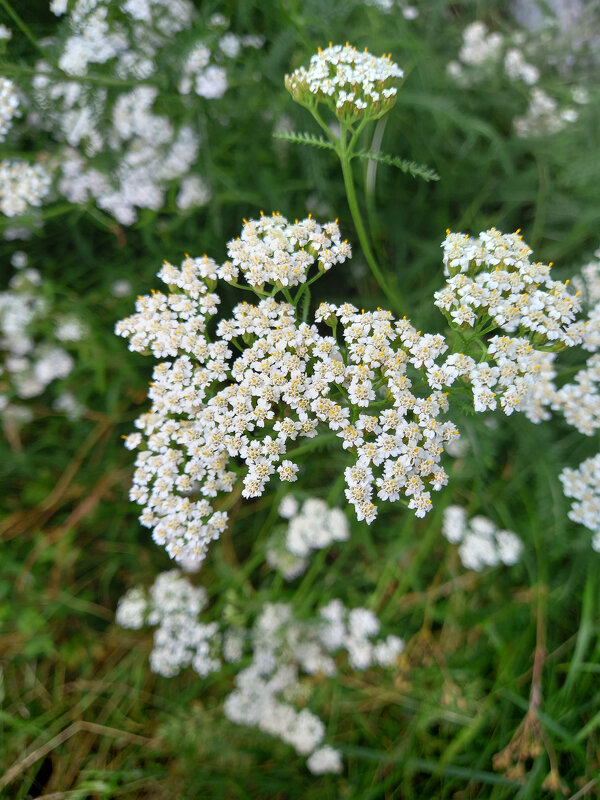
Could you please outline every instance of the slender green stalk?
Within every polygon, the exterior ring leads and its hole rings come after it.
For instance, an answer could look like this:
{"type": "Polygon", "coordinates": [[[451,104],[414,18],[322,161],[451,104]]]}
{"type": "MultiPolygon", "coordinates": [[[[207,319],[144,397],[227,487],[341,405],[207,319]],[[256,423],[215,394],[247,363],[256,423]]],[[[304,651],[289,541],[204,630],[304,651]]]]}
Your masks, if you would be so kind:
{"type": "Polygon", "coordinates": [[[341,137],[336,137],[322,118],[315,102],[314,106],[306,106],[320,127],[327,135],[334,145],[335,150],[340,160],[349,208],[367,264],[380,287],[385,295],[393,304],[396,311],[402,311],[402,302],[385,278],[372,249],[362,217],[357,199],[351,163],[354,153],[354,149],[365,126],[369,121],[369,117],[363,117],[357,127],[353,128],[351,124],[342,124],[341,137]]]}
{"type": "Polygon", "coordinates": [[[39,44],[29,27],[21,18],[12,7],[8,0],[0,0],[0,3],[17,26],[36,49],[45,55],[45,51],[39,44]]]}
{"type": "Polygon", "coordinates": [[[345,150],[345,144],[342,144],[342,153],[339,153],[348,203],[352,217],[363,253],[370,269],[377,282],[387,298],[393,302],[396,311],[401,309],[401,302],[385,278],[377,262],[371,247],[358,204],[350,159],[345,150]]]}
{"type": "Polygon", "coordinates": [[[281,289],[281,290],[286,300],[290,305],[294,305],[294,301],[288,288],[284,286],[281,289]]]}
{"type": "Polygon", "coordinates": [[[317,274],[313,276],[310,280],[303,284],[297,293],[293,301],[294,305],[297,306],[304,293],[308,291],[309,297],[310,295],[309,286],[322,277],[322,273],[318,272],[317,274]]]}
{"type": "Polygon", "coordinates": [[[273,296],[274,293],[268,294],[259,290],[254,287],[242,285],[236,282],[231,282],[228,284],[234,288],[249,291],[263,299],[273,296]]]}
{"type": "MultiPolygon", "coordinates": [[[[39,75],[59,81],[65,81],[86,84],[92,84],[112,87],[133,88],[143,85],[157,86],[160,88],[165,88],[160,82],[145,80],[127,80],[115,78],[108,76],[91,74],[81,75],[70,74],[61,71],[55,67],[55,71],[46,71],[42,72],[36,68],[23,65],[19,65],[7,63],[2,63],[1,70],[3,75],[12,76],[35,76],[39,75]]],[[[6,0],[0,0],[1,5],[6,0]]]]}

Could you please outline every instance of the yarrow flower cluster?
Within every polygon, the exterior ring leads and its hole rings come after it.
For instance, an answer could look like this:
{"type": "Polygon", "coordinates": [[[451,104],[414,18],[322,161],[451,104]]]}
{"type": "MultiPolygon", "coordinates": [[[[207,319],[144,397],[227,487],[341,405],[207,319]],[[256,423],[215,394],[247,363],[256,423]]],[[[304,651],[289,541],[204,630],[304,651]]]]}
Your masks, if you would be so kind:
{"type": "MultiPolygon", "coordinates": [[[[62,69],[77,80],[55,81],[50,63],[39,61],[33,81],[33,120],[69,146],[57,157],[60,163],[59,191],[73,203],[82,204],[92,200],[124,226],[136,222],[140,208],[159,210],[165,203],[167,191],[173,181],[182,181],[176,202],[181,211],[207,203],[211,189],[200,175],[190,175],[201,148],[196,126],[188,122],[194,111],[187,96],[192,91],[208,99],[221,98],[228,86],[226,62],[237,57],[243,47],[261,47],[258,37],[239,37],[226,30],[229,21],[221,15],[214,15],[190,47],[188,33],[182,40],[178,35],[198,25],[197,13],[189,0],[128,0],[119,5],[118,14],[107,0],[78,0],[71,7],[64,23],[70,34],[60,45],[58,61],[62,69]],[[178,114],[168,116],[155,110],[160,100],[158,88],[147,83],[129,90],[118,85],[137,80],[151,81],[160,68],[161,60],[177,63],[176,81],[181,95],[178,114]],[[108,86],[85,80],[91,65],[111,63],[111,82],[108,86]]],[[[171,109],[175,98],[169,94],[171,109]]]]}
{"type": "Polygon", "coordinates": [[[508,530],[501,530],[489,519],[479,514],[469,519],[466,509],[456,505],[449,505],[444,511],[442,533],[453,544],[459,544],[458,552],[462,563],[465,568],[477,571],[481,571],[484,567],[493,567],[502,563],[507,566],[511,566],[519,562],[523,548],[522,540],[513,532],[508,530]]]}
{"type": "Polygon", "coordinates": [[[151,670],[166,677],[174,676],[190,665],[202,678],[222,667],[221,655],[222,647],[218,632],[219,626],[217,622],[203,624],[198,621],[198,616],[207,604],[207,596],[204,587],[194,587],[177,569],[158,575],[147,597],[142,587],[134,587],[120,600],[116,615],[117,624],[125,628],[139,629],[146,625],[157,626],[154,636],[154,646],[150,656],[151,670]]]}
{"type": "Polygon", "coordinates": [[[577,469],[565,468],[559,476],[562,483],[565,496],[576,499],[568,515],[572,520],[581,524],[594,532],[592,547],[600,553],[600,454],[583,461],[577,469]]]}
{"type": "MultiPolygon", "coordinates": [[[[242,495],[247,498],[260,496],[275,471],[283,481],[294,481],[300,466],[284,455],[297,439],[315,437],[323,427],[336,434],[345,450],[355,453],[355,463],[346,469],[346,498],[355,507],[357,518],[372,522],[378,513],[372,496],[393,502],[405,496],[418,517],[431,509],[430,489],[438,490],[447,483],[447,475],[439,463],[444,444],[459,435],[454,424],[439,419],[448,409],[447,397],[440,391],[432,391],[424,378],[427,370],[434,370],[434,360],[447,349],[443,336],[419,333],[406,319],[395,321],[389,311],[360,312],[352,305],[320,304],[314,321],[331,325],[334,336],[323,336],[315,324],[297,323],[294,306],[268,297],[253,305],[244,302],[233,307],[233,316],[219,321],[212,336],[210,318],[217,314],[220,297],[213,290],[216,281],[235,282],[239,268],[229,260],[220,266],[207,257],[186,259],[179,270],[166,262],[158,276],[172,289],[169,296],[159,292],[137,299],[136,314],[117,323],[116,333],[130,339],[129,349],[175,359],[156,366],[149,394],[154,406],[135,423],[141,432],[127,436],[126,447],[140,449],[131,498],[146,508],[140,519],[174,559],[202,559],[211,540],[218,537],[227,524],[227,513],[215,510],[209,501],[220,492],[231,492],[237,479],[239,460],[246,466],[242,495]],[[411,368],[423,387],[423,396],[412,392],[411,368]],[[339,324],[343,331],[341,338],[335,335],[339,324]]],[[[253,265],[273,281],[281,274],[274,259],[290,260],[290,254],[258,243],[261,256],[249,262],[248,275],[253,265]]],[[[317,223],[306,219],[295,227],[302,243],[307,228],[317,231],[317,223]]],[[[247,227],[252,231],[264,224],[253,220],[247,227]]],[[[310,267],[311,255],[306,250],[305,268],[310,267]]],[[[322,231],[338,228],[331,222],[322,231]]],[[[331,247],[328,236],[322,247],[331,247]]]]}
{"type": "Polygon", "coordinates": [[[310,268],[316,264],[320,272],[328,271],[335,264],[342,263],[351,256],[351,248],[347,241],[342,241],[337,221],[319,225],[310,214],[307,219],[290,224],[286,218],[277,213],[270,216],[261,215],[259,220],[244,221],[241,236],[229,242],[227,250],[230,261],[223,265],[222,270],[227,279],[236,280],[241,272],[249,285],[262,291],[266,283],[278,287],[293,287],[306,282],[310,268]]]}
{"type": "Polygon", "coordinates": [[[20,106],[19,95],[13,82],[5,77],[0,76],[0,142],[4,141],[6,135],[10,129],[14,118],[20,116],[19,104],[20,106]]]}
{"type": "Polygon", "coordinates": [[[281,572],[286,580],[293,580],[305,571],[308,565],[308,556],[314,551],[323,549],[337,542],[347,541],[350,536],[350,527],[347,519],[341,508],[329,508],[326,502],[319,498],[310,498],[304,501],[301,508],[297,500],[291,494],[282,499],[279,509],[280,516],[289,519],[289,523],[282,536],[275,534],[269,543],[266,558],[271,567],[281,572]]]}
{"type": "MultiPolygon", "coordinates": [[[[540,69],[526,60],[522,50],[527,49],[528,54],[535,55],[535,41],[526,41],[525,35],[521,30],[508,39],[498,32],[490,32],[483,21],[475,21],[464,28],[462,45],[457,60],[448,63],[447,72],[460,86],[469,87],[489,79],[499,67],[511,82],[532,87],[528,97],[528,105],[524,115],[516,117],[513,121],[515,132],[519,137],[544,136],[556,133],[568,124],[577,121],[578,112],[572,107],[561,108],[558,102],[537,85],[540,79],[540,69]]],[[[574,98],[580,95],[580,87],[574,87],[574,98]]],[[[537,54],[538,60],[547,61],[543,53],[537,54]]]]}
{"type": "MultiPolygon", "coordinates": [[[[77,342],[87,337],[88,329],[81,319],[71,314],[61,315],[50,304],[45,295],[42,278],[38,270],[27,268],[14,275],[9,282],[9,288],[0,294],[0,413],[22,416],[21,407],[13,402],[15,398],[26,400],[42,394],[51,383],[66,378],[74,367],[73,356],[62,346],[77,342]],[[52,336],[41,335],[40,330],[43,322],[47,326],[49,321],[52,325],[52,336]]],[[[73,416],[82,408],[75,402],[71,402],[68,393],[63,392],[56,400],[58,410],[73,416]]],[[[17,253],[21,257],[13,259],[16,264],[26,265],[25,253],[17,253]]]]}
{"type": "Polygon", "coordinates": [[[600,427],[600,261],[592,261],[582,268],[579,275],[573,279],[576,297],[582,297],[588,315],[581,329],[582,336],[581,349],[592,354],[574,376],[573,380],[565,383],[554,392],[551,405],[552,409],[563,413],[566,421],[584,435],[592,436],[600,427]]]}
{"type": "Polygon", "coordinates": [[[365,49],[362,53],[348,43],[344,46],[331,44],[311,57],[309,68],[301,67],[285,78],[286,87],[296,101],[304,105],[309,105],[319,102],[325,103],[340,120],[349,121],[365,115],[375,119],[387,112],[395,104],[397,92],[394,81],[403,76],[402,70],[387,56],[375,57],[365,49]]]}
{"type": "Polygon", "coordinates": [[[315,774],[342,771],[341,753],[324,743],[325,725],[319,717],[307,708],[297,709],[297,704],[306,705],[312,695],[312,683],[300,675],[334,677],[339,670],[332,654],[347,651],[352,669],[364,670],[370,667],[393,667],[404,648],[403,640],[393,635],[376,640],[381,624],[372,611],[363,608],[347,609],[340,600],[332,600],[311,619],[295,620],[293,605],[283,603],[265,603],[251,628],[229,627],[222,618],[208,623],[198,622],[198,616],[207,606],[206,591],[201,587],[195,587],[176,570],[159,575],[148,594],[140,587],[133,588],[120,600],[115,621],[124,628],[141,629],[145,624],[157,626],[150,662],[153,671],[170,678],[190,666],[202,677],[217,671],[226,663],[240,662],[248,646],[252,653],[251,663],[237,673],[234,690],[225,698],[224,712],[234,723],[257,727],[290,745],[301,755],[310,756],[306,765],[315,774]]]}
{"type": "Polygon", "coordinates": [[[39,207],[50,190],[51,178],[47,171],[39,164],[31,164],[22,160],[1,160],[0,165],[0,212],[9,217],[23,214],[27,211],[29,206],[39,207]]]}
{"type": "Polygon", "coordinates": [[[517,135],[522,138],[552,135],[562,130],[567,124],[575,122],[578,117],[577,111],[570,107],[561,109],[558,102],[539,87],[535,87],[531,93],[525,114],[514,119],[514,128],[517,135]]]}
{"type": "Polygon", "coordinates": [[[495,335],[487,341],[486,360],[477,361],[466,353],[449,355],[436,377],[440,386],[450,386],[458,377],[472,384],[475,411],[493,410],[499,405],[507,415],[520,409],[534,422],[549,418],[547,408],[555,401],[554,368],[555,352],[582,342],[586,331],[585,322],[575,319],[582,308],[581,293],[570,294],[567,283],[550,279],[550,265],[531,261],[531,251],[518,232],[506,235],[492,228],[476,237],[448,232],[443,244],[446,281],[445,287],[435,293],[435,303],[443,312],[452,326],[464,330],[474,329],[474,337],[497,329],[516,336],[495,335]]]}

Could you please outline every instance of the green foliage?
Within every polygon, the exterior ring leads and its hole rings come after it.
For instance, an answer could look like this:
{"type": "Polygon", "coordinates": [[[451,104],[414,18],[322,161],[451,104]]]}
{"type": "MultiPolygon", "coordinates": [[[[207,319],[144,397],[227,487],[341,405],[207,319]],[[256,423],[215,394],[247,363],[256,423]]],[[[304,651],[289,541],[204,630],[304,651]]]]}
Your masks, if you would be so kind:
{"type": "Polygon", "coordinates": [[[359,151],[353,155],[359,158],[393,166],[401,170],[401,171],[414,177],[419,177],[427,182],[440,180],[440,176],[432,169],[428,166],[387,154],[376,153],[372,151],[359,151]]]}
{"type": "Polygon", "coordinates": [[[288,142],[313,146],[322,149],[335,150],[334,145],[323,137],[304,132],[295,132],[291,133],[281,132],[276,132],[274,137],[288,142]]]}

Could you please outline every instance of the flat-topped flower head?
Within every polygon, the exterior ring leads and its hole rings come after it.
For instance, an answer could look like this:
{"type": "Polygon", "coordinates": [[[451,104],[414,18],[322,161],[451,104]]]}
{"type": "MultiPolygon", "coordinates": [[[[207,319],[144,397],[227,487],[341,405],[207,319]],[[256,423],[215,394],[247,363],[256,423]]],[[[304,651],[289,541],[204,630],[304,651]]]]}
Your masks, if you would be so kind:
{"type": "Polygon", "coordinates": [[[227,280],[235,280],[240,271],[251,286],[260,288],[265,284],[281,287],[293,287],[305,282],[311,267],[315,264],[322,273],[351,257],[351,248],[347,240],[342,240],[337,221],[320,225],[311,216],[301,221],[296,220],[293,224],[280,214],[275,213],[270,216],[263,215],[257,220],[245,220],[240,237],[229,242],[227,252],[230,260],[222,267],[220,276],[227,280]]]}
{"type": "Polygon", "coordinates": [[[319,102],[324,102],[341,121],[350,122],[365,114],[375,119],[387,112],[395,103],[397,91],[394,81],[403,76],[403,71],[386,55],[375,57],[366,50],[359,51],[348,43],[344,46],[331,44],[312,56],[308,69],[301,67],[285,78],[286,87],[296,101],[307,107],[319,102]]]}
{"type": "Polygon", "coordinates": [[[150,660],[152,672],[171,678],[190,666],[203,679],[227,666],[229,672],[244,659],[236,671],[235,686],[225,699],[224,713],[231,722],[257,728],[291,746],[300,755],[308,757],[307,767],[313,774],[338,773],[342,770],[341,753],[323,742],[327,729],[322,720],[307,708],[312,697],[314,683],[309,677],[319,675],[318,682],[337,676],[341,652],[346,652],[350,668],[357,671],[378,668],[394,668],[405,647],[403,639],[392,633],[384,637],[380,635],[381,622],[373,611],[362,607],[348,608],[337,598],[314,610],[313,616],[300,618],[292,603],[263,603],[252,625],[232,624],[228,614],[207,608],[207,594],[203,586],[195,586],[176,569],[160,574],[148,593],[141,585],[130,589],[120,600],[116,616],[117,623],[124,628],[141,629],[145,624],[156,626],[150,660]]]}
{"type": "Polygon", "coordinates": [[[563,412],[567,421],[585,435],[592,435],[600,426],[599,396],[600,368],[600,312],[596,301],[597,279],[594,264],[586,265],[583,277],[563,282],[550,278],[552,263],[547,265],[533,260],[531,248],[523,241],[519,230],[513,234],[504,234],[493,228],[476,237],[448,231],[443,244],[446,282],[444,287],[435,293],[435,303],[442,311],[453,328],[474,329],[476,334],[496,333],[485,341],[485,358],[481,360],[481,349],[468,353],[469,341],[463,339],[467,354],[452,353],[434,375],[438,384],[451,385],[456,378],[471,384],[475,411],[502,409],[507,416],[519,410],[535,423],[551,418],[550,409],[563,412]],[[564,383],[559,390],[555,383],[557,353],[577,345],[593,354],[573,382],[564,383]],[[589,311],[589,319],[581,318],[580,312],[589,311]],[[470,356],[478,356],[478,363],[470,356]]]}
{"type": "MultiPolygon", "coordinates": [[[[345,258],[336,223],[320,226],[310,219],[291,225],[278,216],[245,223],[243,236],[229,245],[231,260],[220,266],[207,256],[185,259],[179,269],[165,262],[159,273],[170,294],[158,291],[137,300],[136,313],[118,323],[116,333],[130,339],[129,349],[169,360],[156,365],[149,393],[153,408],[135,422],[139,432],[127,436],[126,447],[139,451],[130,498],[146,508],[139,519],[178,562],[201,561],[209,545],[227,527],[227,512],[217,511],[212,499],[232,490],[241,477],[243,498],[261,497],[272,477],[294,483],[299,469],[292,453],[302,438],[312,438],[322,431],[333,431],[341,448],[354,456],[354,464],[346,470],[346,496],[359,519],[371,523],[377,515],[375,500],[394,502],[402,498],[419,518],[431,509],[430,491],[439,491],[448,479],[439,462],[445,443],[459,435],[453,424],[439,419],[449,410],[446,396],[432,389],[429,372],[436,370],[435,360],[447,350],[443,336],[418,332],[407,319],[395,320],[389,311],[360,312],[350,304],[322,304],[312,322],[299,322],[294,305],[263,294],[259,303],[238,302],[230,316],[212,320],[219,313],[219,280],[234,284],[241,271],[253,286],[283,278],[275,267],[292,263],[304,252],[306,263],[326,264],[325,253],[333,253],[333,259],[345,258]],[[333,329],[330,336],[316,326],[324,321],[333,329]],[[406,366],[419,383],[413,388],[406,366]]],[[[306,280],[306,273],[299,272],[293,280],[306,280]]]]}
{"type": "Polygon", "coordinates": [[[565,496],[569,497],[575,500],[568,515],[572,520],[585,526],[595,534],[592,544],[594,550],[600,552],[600,453],[585,460],[575,469],[565,468],[559,476],[562,483],[565,496]]]}
{"type": "Polygon", "coordinates": [[[6,135],[12,125],[13,118],[20,116],[19,105],[19,95],[13,82],[4,77],[0,76],[0,141],[4,141],[6,135]]]}
{"type": "Polygon", "coordinates": [[[532,250],[522,239],[519,231],[512,234],[504,234],[493,228],[476,236],[448,231],[442,246],[444,253],[444,271],[447,278],[445,286],[434,295],[436,304],[445,314],[453,326],[473,327],[487,316],[504,332],[529,331],[533,346],[548,345],[558,350],[578,344],[582,337],[578,326],[573,324],[582,306],[581,297],[570,293],[566,283],[552,280],[550,276],[551,266],[531,260],[532,250]]]}

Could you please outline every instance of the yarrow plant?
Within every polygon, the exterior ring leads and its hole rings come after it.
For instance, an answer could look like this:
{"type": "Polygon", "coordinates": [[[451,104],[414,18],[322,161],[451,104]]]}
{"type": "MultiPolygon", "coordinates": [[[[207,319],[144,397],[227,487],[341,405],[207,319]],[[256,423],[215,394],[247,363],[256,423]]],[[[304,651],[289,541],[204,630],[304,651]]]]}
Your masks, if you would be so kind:
{"type": "Polygon", "coordinates": [[[71,392],[64,389],[63,381],[73,370],[75,363],[73,356],[68,350],[88,336],[88,326],[80,317],[71,313],[62,313],[48,297],[48,288],[38,270],[27,267],[28,257],[22,250],[13,254],[12,263],[18,270],[10,280],[8,289],[0,294],[0,416],[29,420],[32,411],[22,402],[43,394],[49,385],[57,382],[63,389],[55,398],[54,408],[72,417],[80,415],[84,409],[71,392]]]}
{"type": "MultiPolygon", "coordinates": [[[[262,48],[261,36],[238,36],[228,31],[229,21],[222,14],[215,14],[203,24],[190,0],[130,0],[116,5],[105,0],[81,0],[55,7],[55,13],[64,15],[57,37],[44,41],[43,52],[48,55],[36,63],[34,78],[22,86],[29,112],[28,122],[37,130],[44,129],[63,147],[54,148],[46,178],[70,202],[82,206],[92,201],[123,225],[133,225],[142,209],[161,210],[167,201],[167,192],[174,184],[180,186],[174,202],[181,211],[207,204],[212,192],[206,176],[193,172],[202,146],[196,118],[201,102],[221,99],[229,87],[230,67],[244,50],[262,48]],[[168,96],[169,114],[164,113],[164,99],[168,96]],[[173,93],[165,83],[166,78],[174,84],[173,93]]],[[[4,136],[18,110],[19,97],[12,82],[4,78],[0,88],[0,136],[4,136]]],[[[0,210],[8,216],[24,212],[23,204],[0,202],[0,210]]],[[[30,204],[39,205],[31,191],[21,194],[30,204]]],[[[16,194],[16,188],[8,187],[6,195],[16,194]]]]}
{"type": "Polygon", "coordinates": [[[152,671],[170,678],[190,665],[202,679],[230,664],[247,664],[237,671],[234,690],[224,700],[225,715],[236,724],[256,727],[292,746],[299,755],[308,756],[307,768],[315,774],[342,772],[341,753],[329,745],[322,745],[326,729],[322,719],[306,707],[311,698],[314,679],[318,676],[335,677],[339,670],[334,654],[346,651],[351,669],[362,671],[374,667],[393,667],[404,648],[404,640],[393,634],[377,639],[381,623],[372,611],[361,607],[349,609],[338,599],[331,600],[308,619],[297,620],[291,603],[264,603],[250,626],[232,626],[225,615],[206,623],[198,621],[198,616],[207,607],[207,596],[203,586],[196,587],[176,569],[159,575],[148,594],[140,587],[133,588],[121,599],[117,611],[117,623],[126,628],[141,629],[145,624],[156,626],[150,662],[152,671]],[[251,653],[250,664],[246,655],[249,649],[251,653]]]}
{"type": "Polygon", "coordinates": [[[402,496],[419,517],[431,509],[430,489],[439,490],[448,480],[439,460],[445,443],[459,434],[454,424],[441,418],[449,407],[443,392],[431,391],[425,375],[446,348],[443,336],[419,333],[406,319],[396,321],[389,311],[361,312],[351,304],[320,304],[310,325],[297,319],[296,310],[307,287],[333,264],[350,256],[350,246],[341,242],[336,222],[321,226],[310,218],[291,224],[278,215],[245,223],[241,238],[228,244],[230,259],[220,266],[207,257],[184,260],[180,270],[166,263],[159,275],[172,291],[168,296],[160,292],[137,300],[137,314],[118,323],[116,333],[130,338],[130,349],[176,359],[157,366],[149,394],[154,407],[136,423],[141,431],[126,438],[127,448],[141,448],[131,497],[145,507],[141,522],[154,530],[153,536],[175,559],[203,558],[210,540],[217,538],[227,524],[226,512],[216,510],[208,499],[233,490],[237,477],[236,457],[246,465],[242,494],[246,498],[261,496],[275,471],[283,481],[296,481],[300,465],[291,459],[290,444],[328,430],[355,459],[346,470],[346,498],[355,507],[357,518],[372,522],[378,511],[373,499],[396,501],[402,496]],[[213,291],[219,279],[236,287],[241,276],[263,296],[256,306],[245,302],[234,306],[232,317],[219,320],[211,336],[210,318],[217,314],[220,296],[213,291]],[[283,303],[273,298],[279,290],[289,299],[283,303]],[[302,284],[293,298],[286,287],[302,284]],[[321,333],[318,324],[330,327],[332,336],[321,333]],[[317,265],[316,274],[308,278],[312,266],[317,265]],[[415,371],[415,388],[408,373],[415,371]]]}
{"type": "Polygon", "coordinates": [[[520,559],[523,548],[522,540],[512,531],[499,529],[493,521],[481,515],[475,516],[469,519],[466,509],[456,505],[449,505],[444,511],[442,534],[453,544],[459,544],[458,553],[464,567],[471,570],[480,571],[485,567],[493,567],[502,564],[509,566],[516,564],[520,559]]]}
{"type": "Polygon", "coordinates": [[[346,542],[350,537],[350,526],[342,508],[329,508],[325,500],[314,497],[306,499],[301,506],[291,493],[283,498],[279,507],[279,516],[289,520],[288,526],[282,531],[276,529],[267,546],[266,559],[269,565],[280,572],[286,580],[293,580],[305,571],[309,563],[308,557],[312,552],[326,548],[336,542],[346,542]]]}
{"type": "MultiPolygon", "coordinates": [[[[0,1],[29,44],[13,51],[31,64],[3,62],[8,77],[0,80],[0,137],[8,141],[0,172],[0,224],[7,241],[47,219],[47,237],[30,245],[48,276],[29,269],[25,253],[4,245],[17,274],[0,293],[0,410],[24,514],[7,493],[7,519],[0,527],[28,573],[0,586],[2,597],[14,595],[17,666],[8,665],[6,687],[13,687],[23,653],[75,664],[87,647],[54,648],[50,635],[27,635],[77,610],[59,586],[63,576],[87,577],[86,560],[106,551],[114,561],[102,584],[113,591],[127,570],[147,575],[118,605],[117,622],[126,629],[153,628],[146,640],[153,673],[182,683],[161,723],[139,719],[137,700],[122,739],[128,748],[152,741],[181,792],[195,797],[225,763],[272,759],[279,739],[314,775],[339,774],[334,794],[361,796],[396,785],[422,797],[474,794],[514,795],[530,761],[535,766],[522,792],[535,795],[546,746],[552,787],[560,792],[545,720],[561,719],[570,731],[558,737],[580,794],[593,785],[593,714],[583,666],[592,662],[591,644],[568,628],[581,587],[583,633],[593,625],[594,559],[577,540],[573,555],[591,563],[585,585],[566,558],[570,537],[549,539],[561,505],[558,474],[572,505],[569,518],[592,531],[592,549],[600,550],[597,434],[600,427],[600,263],[590,262],[573,278],[539,259],[553,240],[564,254],[589,229],[595,208],[580,157],[561,135],[539,142],[539,159],[522,159],[528,143],[505,136],[512,124],[521,135],[547,135],[568,122],[569,92],[546,83],[543,57],[516,36],[499,36],[480,24],[466,30],[456,77],[463,90],[445,98],[434,68],[457,31],[448,16],[404,24],[418,14],[402,0],[369,0],[348,12],[378,26],[382,40],[419,54],[434,40],[438,55],[416,61],[419,90],[402,98],[404,73],[391,56],[336,43],[297,61],[304,20],[316,31],[346,23],[294,3],[272,4],[259,21],[270,46],[254,56],[263,38],[240,33],[254,16],[243,3],[228,4],[232,21],[191,0],[52,0],[50,10],[61,18],[52,37],[38,43],[9,0],[0,1]],[[407,203],[404,185],[385,187],[389,237],[377,211],[379,165],[392,165],[414,178],[437,179],[431,168],[381,151],[385,136],[405,147],[419,138],[448,180],[456,125],[468,144],[482,136],[499,147],[469,147],[461,175],[481,184],[461,219],[489,219],[490,202],[506,220],[517,210],[501,200],[519,196],[527,232],[504,233],[486,223],[480,234],[448,230],[436,259],[441,233],[422,235],[456,214],[470,185],[418,192],[407,203]],[[96,347],[96,333],[119,299],[134,295],[135,272],[146,282],[147,251],[172,253],[186,241],[190,254],[162,262],[156,286],[115,327],[132,350],[155,360],[146,407],[132,414],[142,395],[127,354],[96,347]],[[571,215],[587,206],[567,237],[560,232],[564,191],[539,191],[534,225],[530,221],[532,188],[562,160],[574,187],[571,215]],[[330,170],[311,188],[290,156],[289,142],[318,148],[312,167],[334,154],[340,165],[348,208],[333,190],[330,170]],[[130,496],[158,547],[139,560],[137,525],[116,512],[124,460],[135,462],[130,496]],[[531,666],[530,704],[512,760],[492,758],[519,708],[503,689],[518,691],[531,666]],[[551,702],[540,715],[542,671],[554,669],[571,641],[575,646],[571,665],[554,683],[569,715],[551,702]],[[21,613],[22,590],[31,567],[33,593],[44,588],[39,575],[53,559],[52,591],[39,596],[45,615],[21,613]],[[276,118],[279,173],[271,172],[261,136],[276,118]],[[265,91],[288,48],[294,60],[281,94],[265,91]],[[71,278],[84,309],[94,303],[98,320],[60,305],[71,278]],[[69,550],[72,528],[86,514],[95,542],[69,550]],[[299,215],[257,212],[263,189],[299,215]],[[496,159],[514,185],[488,199],[496,159]],[[292,118],[292,99],[308,111],[309,132],[294,132],[292,118]],[[152,561],[165,558],[162,547],[180,568],[146,578],[152,561]],[[30,441],[40,455],[31,484],[21,455],[30,441]],[[113,428],[125,424],[127,453],[115,454],[113,428]],[[252,753],[233,753],[231,740],[253,738],[252,753]],[[40,411],[40,425],[16,428],[31,408],[40,411]],[[588,738],[586,748],[570,723],[579,714],[588,738]],[[513,105],[494,96],[508,78],[513,105]],[[477,754],[473,772],[462,749],[469,740],[477,754]],[[492,776],[484,760],[506,772],[506,779],[492,776]],[[194,773],[189,791],[184,774],[188,757],[194,773]],[[402,99],[398,126],[387,116],[402,99]],[[557,622],[545,641],[547,610],[557,622]],[[83,419],[70,427],[55,411],[83,419]],[[113,244],[122,257],[103,262],[113,244]],[[64,449],[51,444],[72,430],[64,449]],[[168,746],[186,744],[170,761],[168,746]],[[79,379],[90,363],[94,381],[79,379]],[[55,244],[60,262],[45,257],[55,244]],[[216,721],[219,702],[228,721],[216,721]],[[232,723],[251,729],[232,735],[232,723]]],[[[136,635],[112,630],[109,659],[137,699],[143,673],[126,676],[136,656],[136,635]]],[[[38,770],[36,742],[0,780],[1,789],[17,770],[36,771],[29,786],[49,797],[65,771],[38,770]]],[[[285,768],[253,771],[259,795],[286,794],[285,768]]],[[[85,735],[107,735],[106,746],[91,749],[85,774],[109,774],[95,754],[110,749],[110,728],[95,725],[85,735]]],[[[90,701],[108,727],[115,703],[104,704],[104,690],[90,701]]],[[[305,779],[293,796],[320,797],[322,783],[305,779]]],[[[9,710],[38,706],[27,672],[24,702],[10,702],[9,710]]],[[[160,696],[166,681],[152,677],[150,691],[160,696]]],[[[587,114],[568,136],[583,134],[587,114]]]]}
{"type": "MultiPolygon", "coordinates": [[[[325,272],[352,255],[335,221],[321,225],[310,217],[293,223],[277,214],[245,222],[240,237],[228,243],[228,260],[220,265],[210,258],[186,258],[179,270],[167,262],[158,274],[171,291],[139,298],[136,314],[119,322],[115,332],[130,339],[130,349],[174,359],[157,365],[149,393],[153,408],[136,422],[140,432],[127,436],[126,447],[139,449],[131,498],[145,508],[140,520],[176,561],[202,561],[210,544],[227,527],[228,513],[212,501],[221,493],[232,493],[243,469],[242,497],[260,497],[275,472],[282,481],[296,482],[301,465],[294,458],[295,442],[327,432],[354,458],[345,470],[346,496],[358,519],[371,523],[377,515],[377,501],[403,502],[420,518],[432,508],[431,491],[439,491],[449,480],[440,460],[445,444],[458,437],[458,429],[443,416],[449,411],[448,389],[464,404],[466,386],[475,412],[502,409],[507,416],[519,408],[534,422],[549,418],[548,407],[559,403],[553,363],[556,352],[595,339],[597,320],[577,320],[582,304],[579,293],[569,293],[566,283],[550,279],[550,266],[531,260],[532,251],[518,233],[505,235],[493,228],[475,238],[449,232],[443,246],[446,284],[434,297],[454,333],[451,349],[444,335],[418,332],[406,317],[397,320],[389,310],[361,311],[351,304],[321,303],[309,321],[310,286],[325,272]],[[255,294],[260,302],[236,304],[231,317],[216,319],[220,302],[219,281],[255,294]]],[[[389,59],[377,60],[348,47],[331,47],[285,80],[293,96],[308,107],[333,140],[345,174],[351,169],[348,148],[357,142],[362,124],[380,113],[379,94],[400,74],[389,59]],[[320,101],[340,112],[339,99],[360,78],[363,95],[371,97],[356,130],[350,117],[341,117],[342,135],[336,139],[318,114],[320,101]]],[[[351,178],[345,182],[354,218],[358,211],[351,178]]],[[[366,256],[370,246],[357,226],[366,256]]]]}

